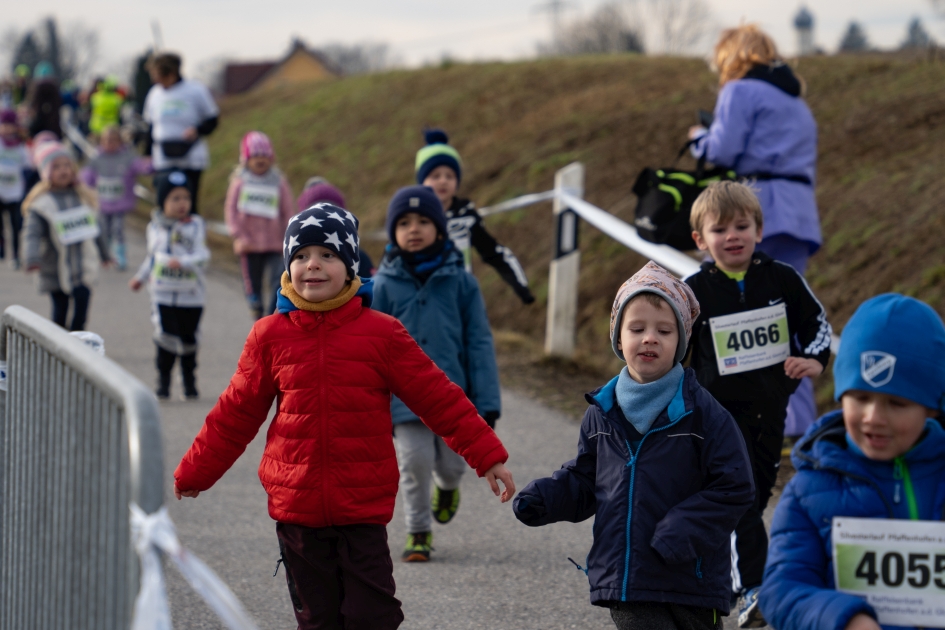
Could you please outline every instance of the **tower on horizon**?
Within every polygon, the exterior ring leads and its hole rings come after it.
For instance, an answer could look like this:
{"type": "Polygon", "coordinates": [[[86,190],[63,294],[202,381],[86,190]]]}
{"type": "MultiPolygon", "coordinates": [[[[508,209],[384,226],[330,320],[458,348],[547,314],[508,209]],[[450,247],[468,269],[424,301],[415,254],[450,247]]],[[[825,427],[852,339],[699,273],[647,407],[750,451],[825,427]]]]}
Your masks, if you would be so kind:
{"type": "Polygon", "coordinates": [[[813,32],[814,28],[814,17],[805,5],[801,5],[799,10],[794,19],[794,25],[797,31],[798,37],[798,47],[797,54],[800,56],[810,55],[815,53],[815,49],[813,32]]]}

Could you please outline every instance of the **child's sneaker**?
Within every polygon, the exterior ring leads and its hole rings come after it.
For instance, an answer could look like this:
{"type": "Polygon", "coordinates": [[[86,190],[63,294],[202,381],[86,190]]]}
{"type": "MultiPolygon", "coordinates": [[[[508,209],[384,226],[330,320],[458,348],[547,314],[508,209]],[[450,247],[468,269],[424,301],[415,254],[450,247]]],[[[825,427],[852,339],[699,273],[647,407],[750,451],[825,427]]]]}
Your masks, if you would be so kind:
{"type": "Polygon", "coordinates": [[[435,485],[432,503],[432,511],[434,519],[439,523],[444,524],[448,523],[456,514],[460,501],[460,492],[458,488],[454,490],[444,490],[435,485]]]}
{"type": "Polygon", "coordinates": [[[168,400],[170,396],[170,387],[171,377],[169,373],[167,374],[159,373],[158,385],[155,391],[156,397],[160,400],[168,400]]]}
{"type": "Polygon", "coordinates": [[[432,532],[421,532],[419,533],[408,534],[407,542],[402,557],[402,562],[425,562],[429,561],[432,548],[432,532]]]}
{"type": "Polygon", "coordinates": [[[756,628],[765,627],[768,625],[765,620],[760,609],[758,600],[759,588],[756,587],[746,592],[742,598],[738,618],[739,628],[756,628]]]}

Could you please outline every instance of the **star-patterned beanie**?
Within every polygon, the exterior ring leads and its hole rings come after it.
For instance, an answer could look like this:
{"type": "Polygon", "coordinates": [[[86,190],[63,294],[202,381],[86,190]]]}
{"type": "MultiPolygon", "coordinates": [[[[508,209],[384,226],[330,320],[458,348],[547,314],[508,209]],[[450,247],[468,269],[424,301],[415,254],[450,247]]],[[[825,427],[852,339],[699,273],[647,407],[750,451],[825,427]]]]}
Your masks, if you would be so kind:
{"type": "Polygon", "coordinates": [[[319,203],[294,216],[289,223],[284,238],[284,260],[286,272],[290,274],[290,263],[295,253],[302,248],[315,245],[327,248],[335,252],[344,263],[351,279],[356,278],[359,272],[360,264],[358,251],[359,243],[358,231],[359,221],[351,212],[329,203],[319,203]]]}

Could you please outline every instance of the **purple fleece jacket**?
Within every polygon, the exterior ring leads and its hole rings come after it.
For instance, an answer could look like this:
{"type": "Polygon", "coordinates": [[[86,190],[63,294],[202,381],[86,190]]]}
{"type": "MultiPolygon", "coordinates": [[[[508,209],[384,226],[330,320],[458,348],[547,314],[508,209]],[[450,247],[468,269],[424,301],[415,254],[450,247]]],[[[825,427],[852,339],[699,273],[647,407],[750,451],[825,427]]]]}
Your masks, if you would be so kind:
{"type": "Polygon", "coordinates": [[[814,253],[822,243],[815,193],[817,149],[817,125],[810,110],[802,98],[790,95],[766,81],[755,79],[740,79],[725,84],[720,91],[714,111],[714,120],[706,136],[696,144],[695,152],[707,152],[706,157],[712,163],[730,168],[743,176],[759,173],[769,173],[777,175],[804,175],[811,181],[811,185],[783,179],[757,180],[755,187],[764,215],[764,237],[786,234],[810,244],[810,254],[814,253]]]}
{"type": "Polygon", "coordinates": [[[113,214],[126,213],[134,210],[137,201],[133,190],[137,177],[152,174],[153,170],[150,158],[139,157],[130,147],[124,147],[118,151],[111,153],[102,152],[90,161],[80,174],[80,181],[98,191],[100,209],[103,214],[113,214]]]}

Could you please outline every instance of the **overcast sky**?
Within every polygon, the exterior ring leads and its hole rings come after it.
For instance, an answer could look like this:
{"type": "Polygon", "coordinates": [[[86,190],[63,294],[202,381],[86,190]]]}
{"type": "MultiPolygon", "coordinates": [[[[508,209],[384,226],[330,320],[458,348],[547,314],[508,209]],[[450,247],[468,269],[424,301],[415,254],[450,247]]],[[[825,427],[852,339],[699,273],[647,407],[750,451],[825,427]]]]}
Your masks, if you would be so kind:
{"type": "MultiPolygon", "coordinates": [[[[537,43],[550,39],[551,25],[549,15],[536,9],[548,0],[478,0],[471,2],[420,0],[349,0],[330,2],[319,0],[139,0],[119,2],[104,0],[40,0],[24,2],[4,1],[0,31],[31,26],[47,15],[55,15],[63,25],[77,20],[100,30],[102,65],[111,70],[152,43],[151,22],[159,22],[165,47],[180,52],[185,56],[185,71],[197,69],[202,62],[221,57],[249,60],[277,58],[285,53],[294,35],[315,46],[331,42],[385,41],[401,61],[409,66],[436,60],[446,53],[460,60],[510,59],[534,56],[537,43]]],[[[928,0],[810,0],[807,4],[815,16],[815,42],[832,52],[851,18],[862,22],[872,43],[881,47],[894,47],[903,39],[908,21],[914,16],[922,17],[929,32],[939,41],[945,41],[945,20],[934,17],[928,0]]],[[[796,48],[796,39],[791,22],[801,3],[796,0],[707,0],[716,26],[730,26],[743,21],[758,22],[774,37],[783,53],[790,55],[796,48]]],[[[602,0],[570,0],[563,20],[589,14],[602,0]]]]}

